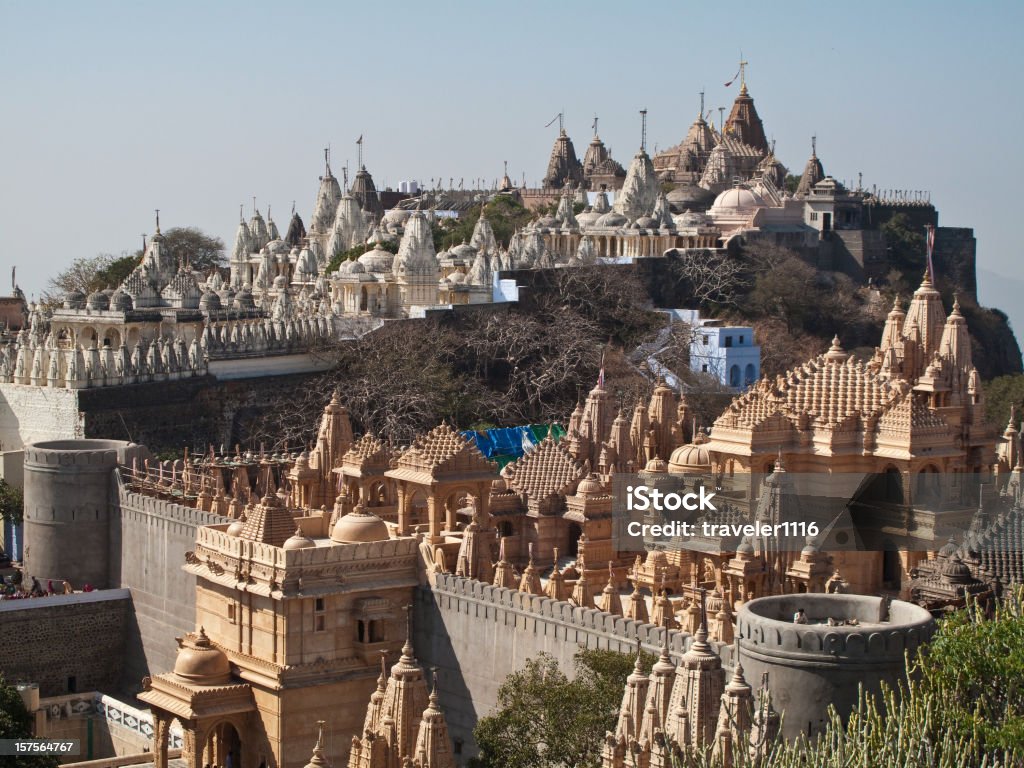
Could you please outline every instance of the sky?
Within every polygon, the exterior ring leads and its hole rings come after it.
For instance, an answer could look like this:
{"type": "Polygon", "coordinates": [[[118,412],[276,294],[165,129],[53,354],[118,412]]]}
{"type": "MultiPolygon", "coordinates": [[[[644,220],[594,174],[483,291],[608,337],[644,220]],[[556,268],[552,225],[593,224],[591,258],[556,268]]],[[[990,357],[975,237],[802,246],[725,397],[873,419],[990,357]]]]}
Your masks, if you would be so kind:
{"type": "Polygon", "coordinates": [[[17,265],[18,282],[30,297],[76,258],[134,250],[154,227],[154,209],[160,208],[161,227],[196,226],[232,244],[240,204],[267,207],[283,231],[293,203],[308,224],[327,147],[337,176],[346,160],[355,172],[357,137],[364,136],[365,163],[380,189],[404,179],[499,179],[506,159],[513,179],[535,185],[543,175],[558,125],[544,126],[560,112],[581,157],[596,113],[602,139],[625,166],[640,144],[640,109],[648,109],[648,149],[678,143],[697,114],[702,89],[708,110],[731,105],[739,86],[723,87],[746,59],[748,88],[780,159],[797,174],[808,158],[813,134],[827,174],[869,187],[929,191],[943,225],[975,228],[982,301],[1003,308],[1022,329],[1018,192],[1024,173],[1019,43],[1024,3],[878,2],[600,2],[258,2],[0,2],[0,271],[17,265]]]}

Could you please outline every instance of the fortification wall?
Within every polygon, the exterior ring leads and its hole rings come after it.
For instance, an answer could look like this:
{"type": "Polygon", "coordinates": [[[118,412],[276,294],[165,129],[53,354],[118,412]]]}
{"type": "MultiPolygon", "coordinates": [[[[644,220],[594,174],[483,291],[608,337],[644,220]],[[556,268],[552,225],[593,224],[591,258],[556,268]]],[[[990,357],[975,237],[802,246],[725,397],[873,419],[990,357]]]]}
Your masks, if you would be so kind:
{"type": "Polygon", "coordinates": [[[111,478],[114,467],[132,457],[149,455],[145,448],[114,440],[77,440],[40,441],[26,446],[24,453],[24,561],[25,573],[40,580],[70,581],[77,590],[88,584],[100,589],[108,586],[108,556],[111,478]]]}
{"type": "Polygon", "coordinates": [[[81,390],[79,394],[85,432],[90,437],[133,440],[146,445],[156,454],[168,451],[179,451],[184,447],[206,451],[208,444],[230,446],[239,442],[248,446],[253,424],[267,412],[268,404],[293,400],[295,391],[310,386],[319,372],[224,381],[206,376],[179,381],[81,390]]]}
{"type": "Polygon", "coordinates": [[[813,735],[823,730],[827,719],[826,710],[830,703],[844,716],[857,704],[859,684],[867,691],[878,693],[883,682],[893,686],[904,676],[906,652],[912,654],[931,637],[936,625],[929,613],[921,607],[899,601],[892,601],[887,622],[878,621],[884,613],[881,598],[858,595],[801,594],[757,599],[743,605],[737,615],[736,633],[747,681],[758,681],[764,672],[768,672],[773,704],[784,713],[783,728],[787,737],[794,738],[803,732],[813,735]],[[840,620],[855,619],[858,625],[830,626],[821,622],[830,617],[840,620]],[[794,624],[791,617],[802,608],[810,624],[794,624]]]}
{"type": "MultiPolygon", "coordinates": [[[[497,702],[498,689],[508,674],[521,669],[525,662],[543,652],[553,656],[565,672],[572,675],[574,656],[579,648],[608,649],[624,653],[635,652],[637,638],[648,652],[659,653],[665,629],[595,610],[447,574],[435,574],[433,587],[417,590],[414,623],[416,655],[425,667],[437,667],[440,673],[439,690],[453,739],[462,740],[464,756],[476,753],[471,731],[478,718],[488,714],[497,702]]],[[[685,633],[669,631],[669,649],[677,661],[693,639],[685,633]]],[[[715,644],[727,665],[731,665],[731,649],[715,644]]]]}
{"type": "Polygon", "coordinates": [[[0,622],[4,635],[4,651],[0,655],[0,669],[9,682],[38,682],[41,696],[47,697],[85,690],[113,690],[119,679],[125,644],[126,630],[131,611],[129,591],[121,589],[0,602],[0,622]]]}
{"type": "Polygon", "coordinates": [[[175,638],[195,629],[195,577],[183,570],[186,552],[194,548],[197,530],[200,526],[226,522],[226,518],[171,502],[131,492],[119,483],[111,518],[110,557],[110,578],[112,583],[130,590],[134,611],[128,626],[123,672],[119,688],[127,693],[137,693],[143,676],[170,671],[173,667],[177,650],[175,638]]]}
{"type": "Polygon", "coordinates": [[[85,421],[79,412],[78,391],[8,383],[0,383],[0,450],[17,450],[27,443],[52,440],[80,438],[85,437],[85,421]]]}

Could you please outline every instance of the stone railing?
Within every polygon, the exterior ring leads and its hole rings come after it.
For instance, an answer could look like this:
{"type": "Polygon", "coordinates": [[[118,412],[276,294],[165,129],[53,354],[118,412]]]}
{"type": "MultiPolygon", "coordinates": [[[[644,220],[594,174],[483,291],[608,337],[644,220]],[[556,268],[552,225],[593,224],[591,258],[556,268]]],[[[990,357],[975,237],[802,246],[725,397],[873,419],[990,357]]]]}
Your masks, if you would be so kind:
{"type": "MultiPolygon", "coordinates": [[[[656,653],[662,646],[665,628],[629,619],[596,609],[579,607],[567,602],[496,586],[469,578],[439,573],[433,576],[432,590],[436,598],[467,602],[490,607],[495,611],[501,611],[557,625],[584,638],[576,641],[589,647],[608,647],[624,652],[634,650],[637,639],[645,649],[656,653]],[[596,642],[586,643],[587,635],[596,642]]],[[[688,649],[693,639],[688,633],[677,630],[669,630],[669,651],[678,657],[688,649]]],[[[727,666],[731,663],[730,647],[715,641],[710,641],[727,666]]]]}

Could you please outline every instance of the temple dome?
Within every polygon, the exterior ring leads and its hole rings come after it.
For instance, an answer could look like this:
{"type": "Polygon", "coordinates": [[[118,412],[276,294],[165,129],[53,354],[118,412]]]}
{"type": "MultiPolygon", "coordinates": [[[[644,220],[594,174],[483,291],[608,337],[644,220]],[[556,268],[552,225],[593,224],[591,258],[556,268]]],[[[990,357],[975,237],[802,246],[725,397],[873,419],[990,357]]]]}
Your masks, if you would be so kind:
{"type": "Polygon", "coordinates": [[[669,460],[669,472],[674,474],[698,471],[699,472],[706,471],[711,468],[711,458],[710,453],[705,446],[706,438],[702,439],[703,435],[699,432],[693,443],[681,446],[673,451],[669,460]]]}
{"type": "Polygon", "coordinates": [[[358,258],[358,262],[363,265],[368,272],[373,273],[383,273],[390,272],[395,257],[393,253],[383,248],[380,242],[377,242],[374,248],[366,252],[358,258]]]}
{"type": "Polygon", "coordinates": [[[715,199],[715,194],[710,190],[696,184],[684,184],[673,189],[665,198],[673,210],[682,211],[688,208],[707,208],[715,199]]]}
{"type": "Polygon", "coordinates": [[[626,217],[614,211],[609,211],[598,218],[593,226],[600,227],[617,227],[624,226],[627,222],[626,217]]]}
{"type": "Polygon", "coordinates": [[[87,309],[101,311],[109,309],[109,297],[101,291],[96,291],[88,295],[86,302],[87,309]]]}
{"type": "Polygon", "coordinates": [[[764,207],[766,204],[762,197],[746,187],[738,186],[726,190],[717,196],[712,207],[712,211],[749,211],[759,207],[764,207]]]}
{"type": "Polygon", "coordinates": [[[220,296],[212,291],[208,290],[201,295],[199,303],[199,308],[202,310],[214,311],[222,309],[222,305],[220,296]]]}
{"type": "Polygon", "coordinates": [[[242,310],[255,309],[255,302],[251,290],[244,286],[235,296],[234,301],[235,308],[242,310]]]}
{"type": "Polygon", "coordinates": [[[173,671],[176,676],[196,685],[222,685],[230,682],[230,665],[226,654],[212,643],[201,627],[198,633],[188,633],[185,637],[178,640],[179,648],[173,671]]]}
{"type": "Polygon", "coordinates": [[[232,536],[239,536],[244,526],[246,519],[244,512],[242,516],[231,523],[226,530],[226,534],[232,536]]]}
{"type": "Polygon", "coordinates": [[[463,243],[454,247],[450,251],[451,258],[460,259],[466,261],[472,261],[476,257],[477,249],[464,242],[463,243]]]}
{"type": "Polygon", "coordinates": [[[367,510],[361,501],[353,511],[340,518],[335,524],[331,533],[331,539],[336,542],[343,543],[362,543],[389,540],[390,536],[387,526],[381,518],[367,510]]]}
{"type": "Polygon", "coordinates": [[[584,496],[595,496],[603,494],[603,488],[599,479],[593,474],[580,482],[575,495],[584,496]]]}
{"type": "Polygon", "coordinates": [[[647,462],[644,471],[651,473],[665,473],[669,467],[663,459],[656,457],[647,462]]]}
{"type": "Polygon", "coordinates": [[[304,535],[300,526],[293,535],[286,540],[282,545],[282,549],[287,550],[301,549],[315,547],[315,542],[304,535]]]}
{"type": "Polygon", "coordinates": [[[112,310],[124,312],[132,311],[133,307],[133,303],[130,296],[119,288],[110,298],[110,306],[112,310]]]}
{"type": "Polygon", "coordinates": [[[72,290],[65,295],[63,302],[63,307],[66,309],[81,309],[85,308],[86,296],[81,292],[76,290],[72,290]]]}

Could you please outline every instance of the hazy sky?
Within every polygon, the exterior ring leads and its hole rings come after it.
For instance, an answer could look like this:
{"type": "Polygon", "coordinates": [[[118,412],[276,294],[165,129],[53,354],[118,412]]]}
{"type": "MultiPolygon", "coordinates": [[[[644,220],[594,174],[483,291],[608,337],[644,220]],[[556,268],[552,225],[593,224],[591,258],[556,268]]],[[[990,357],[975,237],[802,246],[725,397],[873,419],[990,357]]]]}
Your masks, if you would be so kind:
{"type": "Polygon", "coordinates": [[[3,160],[0,181],[0,270],[16,264],[22,289],[37,296],[49,276],[78,257],[134,249],[153,228],[153,209],[160,208],[163,228],[190,224],[222,237],[230,248],[241,202],[251,217],[252,198],[284,228],[293,199],[307,224],[322,169],[322,148],[331,144],[334,169],[356,161],[356,137],[365,136],[365,161],[379,188],[407,179],[500,177],[504,159],[514,179],[540,180],[558,127],[544,125],[564,108],[567,128],[582,156],[595,112],[600,116],[600,135],[625,165],[640,143],[639,109],[648,108],[649,148],[677,143],[696,116],[702,87],[708,108],[730,105],[739,87],[725,88],[742,54],[749,63],[747,83],[780,159],[797,174],[807,159],[813,133],[827,173],[851,181],[862,171],[865,185],[930,191],[944,225],[975,227],[984,298],[1013,314],[1018,288],[1020,194],[1013,191],[1023,180],[1020,40],[1024,3],[872,2],[506,2],[212,3],[0,2],[0,144],[3,160]]]}

